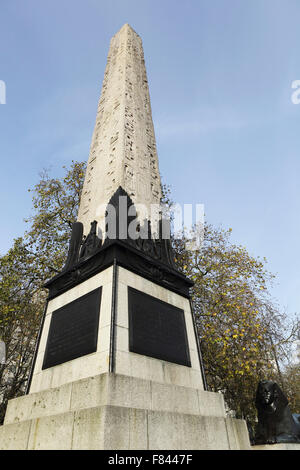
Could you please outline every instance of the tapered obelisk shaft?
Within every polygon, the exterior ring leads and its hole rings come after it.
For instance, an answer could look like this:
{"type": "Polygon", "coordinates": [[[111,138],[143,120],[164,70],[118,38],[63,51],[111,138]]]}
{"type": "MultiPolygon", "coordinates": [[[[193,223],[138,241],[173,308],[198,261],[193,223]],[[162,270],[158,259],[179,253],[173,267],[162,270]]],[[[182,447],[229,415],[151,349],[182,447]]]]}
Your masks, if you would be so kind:
{"type": "Polygon", "coordinates": [[[111,40],[101,95],[98,107],[95,129],[93,134],[90,152],[78,216],[78,220],[84,224],[84,234],[89,232],[91,221],[96,220],[102,225],[104,214],[104,207],[119,186],[123,187],[135,204],[144,204],[149,211],[151,204],[159,204],[161,196],[161,187],[154,130],[151,111],[150,99],[141,38],[137,34],[129,25],[125,24],[111,40]]]}

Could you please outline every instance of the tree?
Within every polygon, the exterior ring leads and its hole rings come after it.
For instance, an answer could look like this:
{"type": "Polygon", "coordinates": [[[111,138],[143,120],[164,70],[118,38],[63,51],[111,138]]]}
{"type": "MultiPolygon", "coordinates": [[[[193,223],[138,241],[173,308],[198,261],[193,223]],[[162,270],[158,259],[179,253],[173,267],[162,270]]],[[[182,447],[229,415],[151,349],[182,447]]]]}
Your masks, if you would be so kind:
{"type": "Polygon", "coordinates": [[[289,403],[292,413],[299,413],[300,409],[300,366],[299,362],[290,365],[285,369],[282,376],[284,385],[284,389],[289,399],[289,403]]]}
{"type": "Polygon", "coordinates": [[[7,401],[24,393],[26,383],[35,345],[36,337],[39,328],[40,316],[44,302],[45,295],[37,295],[37,285],[40,281],[35,268],[35,257],[27,251],[23,238],[16,239],[13,246],[6,255],[0,258],[0,337],[6,344],[6,363],[0,365],[0,423],[4,418],[7,401]]]}
{"type": "Polygon", "coordinates": [[[34,213],[27,221],[30,226],[24,237],[15,240],[13,246],[5,256],[0,257],[0,339],[6,343],[6,363],[0,366],[0,424],[3,420],[8,400],[24,393],[32,362],[37,336],[46,298],[46,292],[43,288],[44,282],[62,268],[65,261],[72,224],[76,219],[85,168],[85,163],[73,162],[63,178],[50,178],[46,170],[41,176],[41,181],[33,188],[33,203],[34,213]]]}
{"type": "Polygon", "coordinates": [[[70,168],[63,167],[66,175],[61,178],[50,178],[48,172],[44,171],[41,175],[41,179],[37,185],[31,191],[33,194],[33,206],[34,212],[32,216],[25,221],[31,226],[25,234],[26,247],[36,258],[36,264],[39,271],[40,286],[42,286],[45,280],[53,276],[53,272],[60,271],[65,261],[72,225],[76,220],[84,178],[86,164],[82,162],[72,162],[70,168]]]}
{"type": "MultiPolygon", "coordinates": [[[[296,325],[288,326],[287,317],[277,309],[268,293],[268,286],[275,277],[265,269],[266,260],[251,256],[244,247],[234,245],[230,241],[231,229],[225,230],[206,225],[204,229],[204,241],[201,250],[190,251],[186,249],[186,242],[184,238],[174,241],[177,263],[181,271],[194,281],[193,294],[194,312],[200,339],[207,382],[210,390],[223,392],[229,409],[235,411],[237,417],[246,418],[250,423],[254,422],[256,414],[254,398],[258,380],[267,377],[278,376],[279,364],[288,352],[289,346],[295,337],[296,325]]],[[[192,236],[198,235],[192,232],[192,236]]]]}

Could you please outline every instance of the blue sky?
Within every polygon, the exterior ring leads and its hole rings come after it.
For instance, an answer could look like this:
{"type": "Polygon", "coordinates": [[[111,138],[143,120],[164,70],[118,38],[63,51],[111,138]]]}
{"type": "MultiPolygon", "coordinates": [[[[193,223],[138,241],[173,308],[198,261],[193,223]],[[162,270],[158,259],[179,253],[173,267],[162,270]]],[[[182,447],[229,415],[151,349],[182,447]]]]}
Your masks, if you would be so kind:
{"type": "Polygon", "coordinates": [[[300,78],[300,5],[299,0],[153,0],[9,0],[0,0],[1,21],[0,36],[0,79],[5,81],[7,89],[7,105],[0,105],[1,211],[0,253],[5,253],[15,237],[22,235],[25,228],[23,219],[31,213],[31,197],[27,190],[39,180],[39,173],[45,168],[50,168],[53,176],[62,175],[62,167],[74,160],[87,160],[110,39],[126,21],[140,34],[143,40],[161,173],[164,181],[172,186],[174,199],[181,203],[204,203],[207,221],[233,229],[233,240],[247,247],[252,255],[266,256],[270,270],[278,274],[273,293],[281,305],[290,312],[299,311],[300,273],[299,232],[300,199],[299,194],[300,160],[300,106],[291,103],[292,82],[300,78]]]}

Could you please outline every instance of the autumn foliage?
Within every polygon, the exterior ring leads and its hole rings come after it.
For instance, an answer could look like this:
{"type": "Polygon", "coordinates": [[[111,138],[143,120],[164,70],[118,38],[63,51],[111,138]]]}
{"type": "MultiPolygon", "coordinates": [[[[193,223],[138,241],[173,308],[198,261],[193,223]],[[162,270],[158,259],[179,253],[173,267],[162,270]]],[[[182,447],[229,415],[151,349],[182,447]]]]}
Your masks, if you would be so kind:
{"type": "Polygon", "coordinates": [[[287,317],[276,308],[268,293],[268,288],[274,276],[266,270],[266,260],[252,257],[245,248],[230,242],[231,230],[218,229],[205,224],[203,245],[199,251],[189,251],[185,249],[185,239],[176,240],[177,262],[183,272],[194,281],[193,296],[194,313],[196,318],[207,381],[210,390],[223,392],[229,409],[234,411],[236,416],[246,418],[250,421],[255,420],[254,397],[258,381],[263,378],[270,377],[280,380],[278,376],[280,372],[279,363],[286,359],[289,353],[289,347],[296,331],[296,324],[288,321],[287,317]]]}

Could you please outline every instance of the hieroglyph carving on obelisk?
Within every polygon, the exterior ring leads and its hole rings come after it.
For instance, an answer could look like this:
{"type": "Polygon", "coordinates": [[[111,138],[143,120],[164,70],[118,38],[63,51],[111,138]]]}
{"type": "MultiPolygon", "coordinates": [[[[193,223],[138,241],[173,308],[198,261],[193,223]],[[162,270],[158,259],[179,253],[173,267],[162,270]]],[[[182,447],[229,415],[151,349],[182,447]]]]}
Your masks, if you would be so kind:
{"type": "Polygon", "coordinates": [[[78,221],[83,222],[85,235],[89,232],[91,222],[96,219],[102,228],[106,204],[120,185],[125,190],[138,208],[138,205],[146,206],[149,216],[152,204],[159,205],[161,197],[161,186],[158,163],[148,84],[143,53],[142,40],[129,25],[125,24],[111,40],[100,100],[98,106],[96,122],[92,140],[78,216],[78,221]]]}

